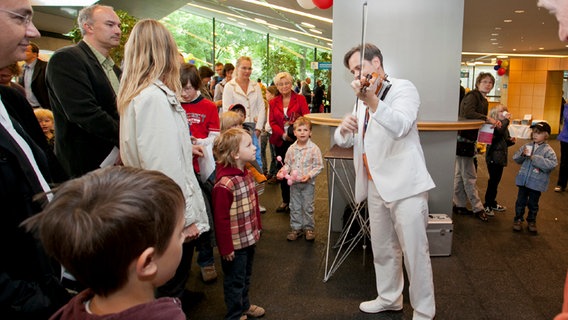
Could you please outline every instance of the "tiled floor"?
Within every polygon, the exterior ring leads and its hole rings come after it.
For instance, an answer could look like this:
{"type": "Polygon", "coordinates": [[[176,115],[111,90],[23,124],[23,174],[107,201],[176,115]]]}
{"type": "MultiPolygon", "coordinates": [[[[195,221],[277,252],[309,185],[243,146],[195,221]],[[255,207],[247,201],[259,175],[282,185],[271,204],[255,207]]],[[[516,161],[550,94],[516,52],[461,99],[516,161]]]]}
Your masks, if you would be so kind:
{"type": "MultiPolygon", "coordinates": [[[[454,216],[454,228],[452,256],[432,258],[436,295],[437,319],[552,319],[561,309],[563,287],[568,265],[568,192],[556,193],[552,191],[558,172],[553,171],[550,190],[542,194],[538,219],[539,235],[531,235],[526,230],[518,234],[512,231],[513,211],[517,190],[513,180],[519,166],[511,162],[505,170],[498,197],[499,202],[508,208],[485,223],[470,216],[454,216]]],[[[412,311],[405,288],[404,311],[378,314],[363,314],[358,309],[359,302],[376,297],[370,247],[364,252],[360,243],[328,282],[323,282],[328,215],[326,175],[324,171],[317,180],[316,201],[316,223],[318,234],[316,241],[312,243],[302,240],[286,242],[286,234],[289,227],[289,215],[274,212],[280,201],[278,185],[269,185],[261,199],[268,211],[263,217],[264,232],[256,252],[250,295],[252,303],[263,306],[266,310],[266,319],[412,319],[412,311]]],[[[190,319],[222,319],[225,312],[222,290],[222,276],[213,284],[203,284],[199,279],[198,267],[194,266],[189,284],[191,290],[203,292],[205,296],[192,310],[190,319]]],[[[484,158],[480,158],[478,186],[482,197],[487,183],[487,175],[484,158]]],[[[552,139],[551,144],[559,154],[559,143],[552,139]]],[[[325,143],[330,139],[324,135],[320,140],[325,143]]],[[[217,267],[220,271],[220,263],[216,252],[217,267]]],[[[449,168],[448,174],[453,174],[453,168],[449,168]]],[[[512,146],[511,153],[519,146],[512,146]]]]}

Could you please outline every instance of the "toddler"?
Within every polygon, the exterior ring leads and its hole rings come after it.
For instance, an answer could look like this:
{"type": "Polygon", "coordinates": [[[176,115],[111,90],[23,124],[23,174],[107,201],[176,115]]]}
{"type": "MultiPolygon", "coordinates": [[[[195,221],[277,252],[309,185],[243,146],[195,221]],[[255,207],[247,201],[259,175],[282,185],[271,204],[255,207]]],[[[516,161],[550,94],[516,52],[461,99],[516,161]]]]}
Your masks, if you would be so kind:
{"type": "Polygon", "coordinates": [[[522,166],[516,177],[516,184],[519,188],[515,208],[515,214],[513,228],[514,231],[521,231],[524,218],[525,207],[528,207],[527,223],[528,221],[528,231],[532,233],[537,233],[536,218],[538,211],[538,202],[542,192],[547,190],[551,171],[557,166],[557,158],[555,153],[551,146],[546,142],[552,130],[547,122],[539,122],[531,126],[533,141],[526,144],[517,151],[514,155],[513,160],[522,166]]]}
{"type": "Polygon", "coordinates": [[[216,183],[213,189],[214,215],[215,231],[219,252],[222,258],[222,267],[224,274],[224,298],[227,309],[225,319],[244,320],[249,316],[255,318],[263,316],[266,312],[263,308],[250,303],[248,295],[256,244],[260,240],[261,222],[259,204],[254,179],[248,173],[245,167],[247,162],[255,161],[256,148],[252,143],[252,138],[248,132],[240,128],[231,128],[224,132],[214,141],[214,154],[218,163],[216,173],[216,183]]]}
{"type": "Polygon", "coordinates": [[[293,126],[295,135],[297,139],[289,148],[286,153],[284,164],[278,175],[279,179],[286,178],[290,187],[290,222],[291,230],[287,236],[287,240],[293,241],[305,234],[305,239],[312,242],[315,238],[314,203],[315,177],[322,171],[323,167],[322,155],[319,147],[310,140],[312,126],[310,120],[304,117],[300,117],[295,121],[293,126]]]}
{"type": "Polygon", "coordinates": [[[40,108],[35,108],[34,113],[46,138],[49,145],[53,148],[55,140],[54,127],[54,120],[52,111],[48,109],[40,108]]]}

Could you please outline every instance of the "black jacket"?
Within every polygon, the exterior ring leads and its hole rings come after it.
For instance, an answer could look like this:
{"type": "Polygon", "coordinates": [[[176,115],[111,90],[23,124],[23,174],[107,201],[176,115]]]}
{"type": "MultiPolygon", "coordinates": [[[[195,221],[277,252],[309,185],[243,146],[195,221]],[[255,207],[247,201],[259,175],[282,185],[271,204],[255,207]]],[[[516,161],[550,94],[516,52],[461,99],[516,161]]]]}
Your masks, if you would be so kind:
{"type": "MultiPolygon", "coordinates": [[[[2,222],[0,224],[0,250],[4,258],[0,260],[0,313],[4,319],[45,319],[68,301],[69,295],[58,282],[61,267],[54,261],[47,257],[39,241],[31,234],[26,232],[19,226],[22,221],[40,211],[43,203],[32,200],[35,195],[43,191],[37,176],[28,159],[19,146],[6,129],[0,124],[0,197],[2,222]]],[[[49,180],[47,160],[43,152],[34,142],[15,118],[11,117],[14,128],[30,147],[37,164],[43,176],[49,180]]],[[[4,104],[5,94],[0,93],[4,104]]]]}
{"type": "MultiPolygon", "coordinates": [[[[37,58],[31,80],[31,89],[36,98],[42,107],[47,109],[51,109],[48,91],[46,84],[46,71],[48,63],[45,61],[38,59],[37,58]]],[[[25,87],[24,81],[24,77],[22,76],[19,81],[19,84],[25,87]]]]}
{"type": "MultiPolygon", "coordinates": [[[[55,152],[62,166],[71,178],[78,177],[99,167],[100,163],[107,157],[113,148],[119,146],[119,118],[116,103],[116,95],[103,69],[93,52],[85,42],[81,41],[76,45],[57,50],[50,60],[47,70],[47,82],[55,123],[55,152]]],[[[119,80],[121,73],[120,69],[115,66],[114,70],[119,80]]]]}

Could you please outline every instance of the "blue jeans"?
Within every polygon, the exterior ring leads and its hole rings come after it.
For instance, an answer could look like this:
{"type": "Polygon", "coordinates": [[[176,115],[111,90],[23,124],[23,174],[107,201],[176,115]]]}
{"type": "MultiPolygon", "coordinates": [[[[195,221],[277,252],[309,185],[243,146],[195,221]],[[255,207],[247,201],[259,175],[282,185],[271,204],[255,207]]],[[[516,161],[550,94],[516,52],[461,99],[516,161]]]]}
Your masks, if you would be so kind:
{"type": "Polygon", "coordinates": [[[515,206],[515,216],[514,221],[523,221],[524,217],[525,207],[529,207],[528,208],[527,222],[535,222],[539,207],[538,203],[541,195],[541,192],[523,186],[519,186],[518,194],[515,206]]]}
{"type": "Polygon", "coordinates": [[[250,285],[250,281],[255,250],[255,245],[243,249],[235,250],[235,256],[233,261],[227,261],[222,258],[222,267],[224,275],[224,299],[227,309],[227,313],[224,319],[231,320],[235,319],[238,320],[250,307],[250,303],[248,294],[250,285]]]}

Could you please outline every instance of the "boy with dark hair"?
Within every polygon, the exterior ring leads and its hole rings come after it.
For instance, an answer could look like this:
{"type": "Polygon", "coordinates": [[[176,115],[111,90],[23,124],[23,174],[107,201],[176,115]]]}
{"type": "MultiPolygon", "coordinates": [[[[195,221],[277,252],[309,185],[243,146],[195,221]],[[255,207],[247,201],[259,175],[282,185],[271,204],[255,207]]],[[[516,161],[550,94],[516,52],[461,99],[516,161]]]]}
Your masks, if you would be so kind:
{"type": "Polygon", "coordinates": [[[122,319],[186,319],[177,298],[166,297],[154,299],[154,289],[172,278],[181,259],[182,245],[186,239],[184,228],[185,201],[180,187],[171,179],[160,172],[120,166],[114,166],[97,170],[63,184],[54,191],[53,199],[41,213],[24,221],[23,225],[29,230],[36,230],[46,251],[65,267],[77,280],[88,288],[80,293],[50,318],[53,319],[86,319],[95,315],[112,315],[122,319]]]}

